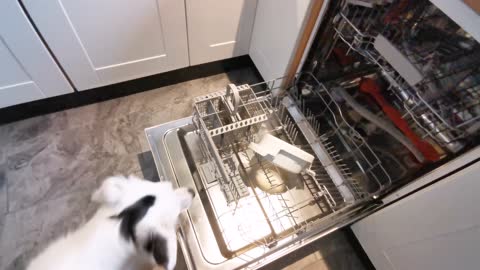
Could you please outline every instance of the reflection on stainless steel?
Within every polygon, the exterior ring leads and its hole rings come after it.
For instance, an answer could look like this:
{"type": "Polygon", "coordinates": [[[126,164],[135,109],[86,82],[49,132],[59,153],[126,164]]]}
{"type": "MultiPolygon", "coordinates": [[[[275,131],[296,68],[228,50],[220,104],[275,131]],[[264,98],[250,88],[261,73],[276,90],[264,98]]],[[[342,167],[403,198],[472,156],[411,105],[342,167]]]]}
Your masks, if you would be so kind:
{"type": "Polygon", "coordinates": [[[465,34],[446,16],[432,4],[424,5],[405,13],[397,22],[388,21],[397,7],[393,4],[379,5],[369,8],[351,4],[347,1],[343,3],[334,26],[336,39],[348,46],[348,53],[354,51],[363,56],[368,61],[375,64],[380,68],[381,74],[389,83],[389,90],[398,103],[425,135],[450,152],[458,152],[466,145],[461,141],[476,131],[480,117],[480,69],[478,69],[480,62],[479,44],[465,34]],[[378,50],[374,45],[379,37],[389,43],[400,54],[404,55],[403,61],[407,60],[411,62],[400,66],[387,61],[391,55],[382,55],[382,49],[378,50]],[[423,78],[418,77],[414,82],[404,75],[421,71],[423,78]],[[468,46],[461,46],[465,43],[471,44],[468,46]]]}

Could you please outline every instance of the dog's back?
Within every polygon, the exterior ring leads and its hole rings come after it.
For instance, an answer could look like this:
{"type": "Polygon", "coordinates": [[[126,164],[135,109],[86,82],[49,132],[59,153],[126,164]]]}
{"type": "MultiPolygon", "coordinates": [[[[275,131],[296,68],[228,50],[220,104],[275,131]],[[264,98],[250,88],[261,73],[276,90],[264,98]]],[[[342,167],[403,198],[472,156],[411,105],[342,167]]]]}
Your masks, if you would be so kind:
{"type": "Polygon", "coordinates": [[[192,192],[186,189],[180,189],[174,190],[169,182],[153,183],[132,177],[128,179],[123,177],[113,177],[106,180],[103,184],[92,196],[93,200],[99,202],[101,206],[90,220],[77,230],[64,236],[54,242],[36,258],[32,260],[27,270],[104,270],[151,269],[156,265],[169,270],[174,268],[176,260],[176,226],[178,215],[181,211],[189,206],[193,197],[192,192]]]}
{"type": "Polygon", "coordinates": [[[119,265],[118,254],[132,255],[135,251],[133,245],[128,243],[119,237],[118,226],[115,221],[103,215],[100,209],[91,220],[79,229],[60,238],[55,241],[44,251],[39,256],[33,260],[27,270],[59,270],[68,269],[72,270],[89,269],[93,270],[108,269],[136,269],[138,268],[127,267],[130,265],[119,265]]]}

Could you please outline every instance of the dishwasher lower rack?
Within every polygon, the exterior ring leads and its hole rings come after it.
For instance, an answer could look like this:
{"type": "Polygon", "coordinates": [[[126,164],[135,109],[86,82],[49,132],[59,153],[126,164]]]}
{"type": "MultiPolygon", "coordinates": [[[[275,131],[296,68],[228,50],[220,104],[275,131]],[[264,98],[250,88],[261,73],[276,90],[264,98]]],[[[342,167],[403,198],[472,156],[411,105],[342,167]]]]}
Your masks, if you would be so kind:
{"type": "Polygon", "coordinates": [[[421,1],[412,6],[405,1],[377,1],[376,5],[359,5],[354,1],[345,0],[334,21],[335,39],[348,47],[348,53],[355,51],[369,61],[380,67],[381,74],[389,84],[388,90],[397,103],[421,130],[425,137],[429,137],[446,150],[457,152],[464,147],[462,140],[479,133],[480,125],[480,49],[479,44],[432,4],[428,1],[421,1]],[[398,52],[399,57],[392,59],[382,51],[385,45],[398,52]]]}
{"type": "MultiPolygon", "coordinates": [[[[369,200],[384,190],[391,182],[390,177],[383,168],[381,162],[370,149],[364,140],[349,148],[351,153],[346,159],[353,162],[345,162],[336,151],[338,144],[349,145],[351,141],[338,141],[339,135],[343,140],[351,135],[343,134],[349,127],[343,122],[336,122],[331,124],[340,125],[336,129],[322,135],[318,135],[320,123],[311,112],[301,110],[292,96],[273,96],[279,79],[265,83],[239,86],[241,99],[235,115],[230,109],[227,91],[221,91],[195,99],[193,121],[201,141],[203,158],[195,164],[200,173],[201,183],[211,203],[210,211],[223,246],[223,255],[228,258],[240,256],[246,260],[254,253],[266,252],[280,242],[312,229],[325,218],[369,200]],[[296,146],[316,156],[311,168],[315,175],[305,173],[293,174],[277,167],[248,148],[249,142],[257,142],[265,132],[296,146]],[[363,171],[354,176],[349,166],[355,166],[363,171]],[[249,108],[240,109],[244,105],[249,108]],[[245,111],[239,116],[241,110],[245,111]]],[[[325,100],[326,114],[336,114],[338,104],[325,100]]]]}

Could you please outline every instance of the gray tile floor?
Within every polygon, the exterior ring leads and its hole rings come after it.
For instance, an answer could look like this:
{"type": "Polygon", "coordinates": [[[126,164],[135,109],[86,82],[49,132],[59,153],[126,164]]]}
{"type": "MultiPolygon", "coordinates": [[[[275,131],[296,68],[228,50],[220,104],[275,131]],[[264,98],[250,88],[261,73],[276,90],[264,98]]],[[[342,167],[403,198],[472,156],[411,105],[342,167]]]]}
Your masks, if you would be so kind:
{"type": "MultiPolygon", "coordinates": [[[[89,201],[92,190],[107,176],[115,174],[134,174],[148,178],[156,177],[153,166],[146,153],[148,146],[143,132],[144,128],[190,115],[193,97],[220,89],[230,82],[239,83],[252,83],[255,77],[250,69],[245,69],[194,80],[108,101],[15,122],[0,127],[0,269],[24,269],[29,260],[33,256],[51,240],[83,223],[93,212],[96,206],[89,201]]],[[[334,233],[320,243],[317,251],[303,258],[289,258],[292,264],[285,269],[364,269],[342,233],[334,233]]]]}

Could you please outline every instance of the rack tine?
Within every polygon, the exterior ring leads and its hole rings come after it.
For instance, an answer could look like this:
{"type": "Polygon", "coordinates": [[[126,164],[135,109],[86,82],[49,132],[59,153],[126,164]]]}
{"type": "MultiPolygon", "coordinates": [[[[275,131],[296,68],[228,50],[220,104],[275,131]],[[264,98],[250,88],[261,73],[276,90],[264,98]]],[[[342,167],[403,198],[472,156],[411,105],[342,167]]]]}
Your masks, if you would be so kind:
{"type": "Polygon", "coordinates": [[[295,143],[298,134],[298,130],[295,130],[295,131],[294,135],[292,139],[295,143]]]}

